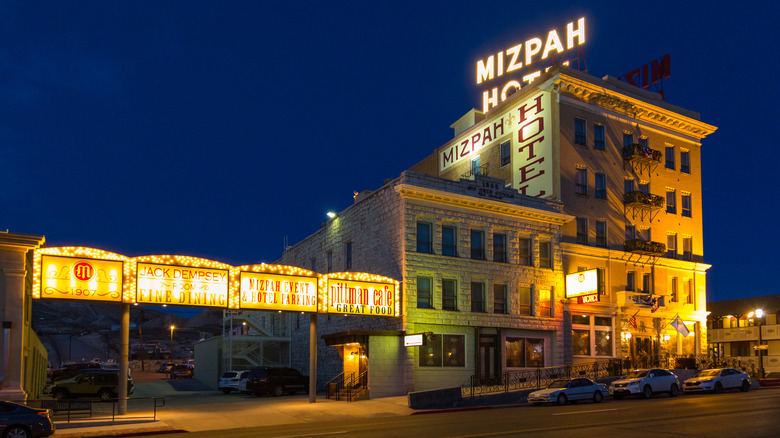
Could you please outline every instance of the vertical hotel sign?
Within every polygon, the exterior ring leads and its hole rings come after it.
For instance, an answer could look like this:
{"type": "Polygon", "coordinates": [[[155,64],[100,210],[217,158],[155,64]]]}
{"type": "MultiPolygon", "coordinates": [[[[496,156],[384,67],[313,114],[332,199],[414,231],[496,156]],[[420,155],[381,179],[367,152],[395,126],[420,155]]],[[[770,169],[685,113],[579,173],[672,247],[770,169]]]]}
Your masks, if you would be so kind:
{"type": "Polygon", "coordinates": [[[123,274],[123,262],[119,261],[49,255],[43,254],[40,258],[40,299],[65,299],[72,300],[122,302],[123,274]]]}
{"type": "Polygon", "coordinates": [[[141,304],[172,305],[203,307],[219,307],[224,308],[228,306],[229,286],[229,269],[212,269],[199,267],[146,263],[138,262],[136,273],[136,303],[141,304]]]}
{"type": "Polygon", "coordinates": [[[512,187],[524,194],[536,197],[545,197],[553,194],[553,153],[551,129],[551,92],[540,92],[512,110],[516,118],[516,137],[513,142],[512,162],[515,166],[512,173],[512,187]]]}
{"type": "Polygon", "coordinates": [[[240,275],[240,305],[241,309],[277,310],[309,312],[317,312],[318,284],[316,274],[312,276],[290,275],[265,272],[251,272],[241,270],[240,275]]]}

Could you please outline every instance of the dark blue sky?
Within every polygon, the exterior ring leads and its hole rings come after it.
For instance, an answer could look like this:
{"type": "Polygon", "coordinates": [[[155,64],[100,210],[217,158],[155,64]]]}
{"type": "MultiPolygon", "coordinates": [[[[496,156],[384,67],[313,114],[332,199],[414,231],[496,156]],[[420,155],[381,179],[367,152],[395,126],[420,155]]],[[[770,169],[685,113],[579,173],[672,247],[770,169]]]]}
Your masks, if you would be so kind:
{"type": "Polygon", "coordinates": [[[45,235],[49,246],[87,245],[131,256],[150,254],[185,254],[237,264],[271,262],[281,254],[285,237],[293,244],[318,229],[326,211],[350,206],[353,191],[378,188],[385,178],[393,178],[453,137],[449,125],[482,100],[474,81],[475,61],[585,15],[588,33],[584,49],[590,74],[618,76],[670,52],[673,75],[663,83],[668,102],[702,114],[702,120],[719,128],[703,145],[705,260],[714,265],[709,274],[709,301],[776,293],[771,281],[778,238],[772,226],[780,209],[775,192],[780,151],[771,134],[778,125],[777,48],[780,7],[771,2],[558,2],[496,1],[290,2],[118,1],[43,2],[6,0],[0,3],[0,230],[45,235]]]}

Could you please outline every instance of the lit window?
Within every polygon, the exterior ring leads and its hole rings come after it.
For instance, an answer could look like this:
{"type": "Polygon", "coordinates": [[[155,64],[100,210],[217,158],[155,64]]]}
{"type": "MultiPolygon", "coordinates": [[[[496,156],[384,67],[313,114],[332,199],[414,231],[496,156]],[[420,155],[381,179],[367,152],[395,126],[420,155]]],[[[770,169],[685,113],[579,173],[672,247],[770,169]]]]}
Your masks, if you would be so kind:
{"type": "Polygon", "coordinates": [[[587,169],[583,168],[577,168],[575,176],[575,193],[585,195],[587,195],[587,169]]]}
{"type": "Polygon", "coordinates": [[[594,150],[600,150],[605,151],[605,129],[604,125],[596,124],[594,126],[594,150]]]}
{"type": "Polygon", "coordinates": [[[577,231],[576,239],[577,244],[588,244],[588,219],[579,217],[576,220],[576,233],[577,231]]]}
{"type": "Polygon", "coordinates": [[[666,194],[666,212],[672,214],[676,214],[676,190],[672,189],[667,189],[666,194]]]}
{"type": "Polygon", "coordinates": [[[505,342],[506,346],[505,361],[506,368],[518,368],[535,367],[539,368],[545,366],[544,358],[545,354],[544,347],[544,339],[507,337],[505,342]]]}
{"type": "Polygon", "coordinates": [[[417,308],[433,308],[432,301],[432,279],[429,277],[417,277],[417,308]]]}
{"type": "Polygon", "coordinates": [[[539,311],[537,316],[549,318],[552,317],[552,295],[551,290],[547,289],[539,289],[539,311]]]}
{"type": "Polygon", "coordinates": [[[585,146],[586,144],[586,121],[583,119],[575,118],[575,137],[574,142],[576,145],[580,145],[585,146]]]}
{"type": "Polygon", "coordinates": [[[665,148],[665,167],[668,169],[672,169],[673,171],[676,167],[675,162],[675,149],[673,146],[669,146],[665,148]]]}
{"type": "Polygon", "coordinates": [[[506,234],[501,234],[493,233],[493,261],[500,263],[507,263],[507,250],[506,246],[507,238],[506,234]]]}
{"type": "Polygon", "coordinates": [[[485,260],[485,255],[484,232],[479,230],[471,230],[471,258],[478,260],[485,260]]]}
{"type": "Polygon", "coordinates": [[[606,194],[606,174],[599,172],[595,172],[595,197],[599,199],[606,199],[607,195],[606,194]]]}
{"type": "Polygon", "coordinates": [[[423,222],[417,222],[417,252],[426,253],[433,253],[432,230],[431,224],[423,222]]]}
{"type": "Polygon", "coordinates": [[[510,164],[511,159],[510,156],[510,141],[506,141],[500,145],[500,158],[501,166],[507,165],[510,164]]]}
{"type": "Polygon", "coordinates": [[[457,251],[456,228],[451,226],[446,226],[442,225],[442,255],[456,257],[457,255],[457,251]]]}
{"type": "Polygon", "coordinates": [[[609,357],[613,356],[613,335],[612,318],[605,316],[572,315],[572,353],[576,356],[590,356],[609,357]]]}
{"type": "Polygon", "coordinates": [[[680,170],[681,172],[690,174],[691,173],[690,164],[690,152],[688,151],[681,151],[680,158],[680,170]]]}
{"type": "Polygon", "coordinates": [[[466,352],[465,349],[465,335],[452,335],[426,334],[426,341],[424,346],[419,347],[419,361],[418,363],[420,367],[465,367],[466,352]]]}

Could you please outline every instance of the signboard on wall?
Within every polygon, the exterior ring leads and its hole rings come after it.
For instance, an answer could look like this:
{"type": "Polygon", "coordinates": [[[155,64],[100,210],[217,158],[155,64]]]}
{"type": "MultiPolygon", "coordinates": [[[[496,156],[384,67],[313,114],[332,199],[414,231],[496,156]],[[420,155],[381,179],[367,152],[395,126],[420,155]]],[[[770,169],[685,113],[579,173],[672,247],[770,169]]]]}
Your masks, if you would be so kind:
{"type": "Polygon", "coordinates": [[[137,266],[136,293],[136,302],[140,304],[177,305],[201,307],[228,307],[228,287],[229,271],[222,269],[213,269],[198,267],[145,263],[138,262],[137,266]]]}
{"type": "Polygon", "coordinates": [[[316,277],[297,276],[276,274],[261,272],[251,272],[241,271],[240,276],[240,307],[244,309],[273,310],[317,312],[318,282],[316,277]]]}
{"type": "Polygon", "coordinates": [[[46,255],[41,255],[41,267],[40,298],[45,299],[63,299],[89,301],[98,301],[121,302],[122,298],[123,276],[123,261],[118,261],[46,255]]]}
{"type": "Polygon", "coordinates": [[[512,173],[512,187],[526,195],[537,197],[549,196],[553,194],[553,156],[551,106],[551,92],[540,92],[519,105],[509,113],[514,135],[512,147],[512,162],[514,167],[512,173]]]}
{"type": "Polygon", "coordinates": [[[327,298],[329,312],[357,315],[396,316],[396,285],[343,279],[331,278],[328,282],[327,298]]]}
{"type": "Polygon", "coordinates": [[[566,289],[565,294],[566,298],[572,298],[591,295],[598,294],[598,269],[593,269],[591,270],[577,272],[572,274],[566,275],[566,289]]]}

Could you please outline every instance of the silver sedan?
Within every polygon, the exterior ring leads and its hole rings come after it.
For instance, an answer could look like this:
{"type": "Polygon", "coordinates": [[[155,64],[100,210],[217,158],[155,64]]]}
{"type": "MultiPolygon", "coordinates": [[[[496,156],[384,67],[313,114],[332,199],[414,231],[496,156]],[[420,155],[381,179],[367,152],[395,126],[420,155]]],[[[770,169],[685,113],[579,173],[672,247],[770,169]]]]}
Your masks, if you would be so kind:
{"type": "Polygon", "coordinates": [[[574,402],[578,400],[591,400],[596,403],[601,402],[607,393],[607,387],[603,384],[596,383],[586,378],[575,378],[573,379],[561,379],[551,382],[546,388],[530,393],[527,398],[528,402],[534,405],[538,405],[542,403],[555,403],[563,405],[570,401],[574,402]]]}
{"type": "Polygon", "coordinates": [[[719,393],[726,389],[739,389],[744,392],[748,391],[751,385],[751,381],[749,375],[737,369],[731,368],[715,368],[701,371],[695,376],[684,381],[683,388],[685,392],[708,391],[719,393]]]}

